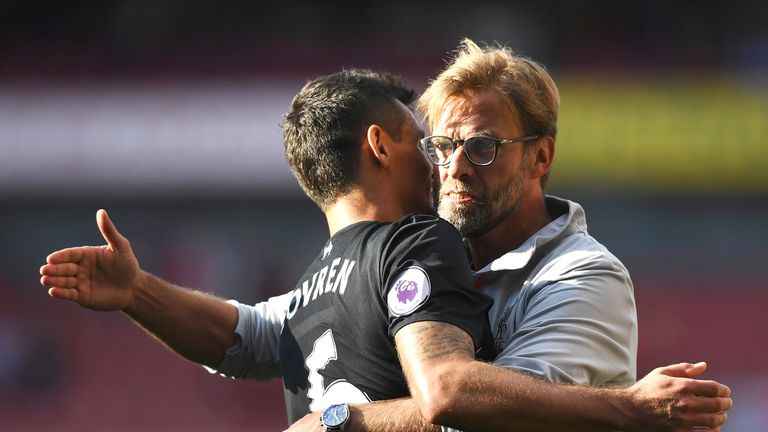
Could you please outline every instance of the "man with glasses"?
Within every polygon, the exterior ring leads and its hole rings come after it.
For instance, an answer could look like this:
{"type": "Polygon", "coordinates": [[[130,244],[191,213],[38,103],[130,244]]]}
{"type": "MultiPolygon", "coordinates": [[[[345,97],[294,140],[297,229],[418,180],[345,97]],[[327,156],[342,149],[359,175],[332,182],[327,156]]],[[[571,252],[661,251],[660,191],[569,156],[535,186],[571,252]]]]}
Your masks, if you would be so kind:
{"type": "MultiPolygon", "coordinates": [[[[545,430],[559,430],[565,420],[576,426],[665,424],[683,420],[706,407],[729,405],[728,388],[718,383],[669,377],[658,371],[627,391],[558,386],[474,360],[477,353],[485,353],[487,298],[471,289],[471,273],[459,233],[450,224],[430,214],[430,167],[417,146],[423,134],[407,106],[414,95],[390,76],[363,70],[351,70],[311,80],[295,98],[283,126],[288,163],[305,192],[324,211],[331,236],[293,290],[253,306],[230,302],[170,284],[141,270],[127,239],[121,235],[103,210],[97,213],[97,222],[107,246],[69,248],[52,253],[40,271],[50,295],[95,310],[120,310],[184,357],[232,377],[266,379],[282,376],[290,422],[310,411],[323,411],[322,424],[314,413],[310,425],[327,430],[350,429],[362,418],[345,405],[413,395],[416,405],[404,398],[403,423],[387,418],[385,428],[430,423],[465,425],[451,416],[467,411],[467,400],[458,397],[464,389],[455,378],[480,380],[465,390],[480,391],[502,379],[512,380],[505,393],[491,394],[484,404],[491,408],[498,397],[511,397],[517,407],[511,425],[537,425],[545,430]]],[[[676,365],[668,370],[679,375],[700,373],[702,366],[676,365]]]]}
{"type": "Polygon", "coordinates": [[[440,216],[452,223],[466,240],[471,252],[475,284],[495,300],[490,315],[498,357],[497,364],[534,374],[550,381],[597,386],[632,384],[636,377],[637,323],[633,287],[628,271],[615,256],[588,234],[584,211],[577,203],[545,195],[544,190],[554,158],[559,95],[556,85],[543,67],[504,48],[483,49],[466,39],[452,64],[436,78],[420,99],[419,107],[425,113],[433,134],[420,142],[429,160],[438,167],[440,186],[438,211],[440,216]]]}
{"type": "MultiPolygon", "coordinates": [[[[440,216],[453,224],[463,236],[471,254],[474,286],[495,299],[489,315],[494,334],[494,344],[497,354],[493,365],[455,361],[431,365],[429,372],[443,374],[444,400],[428,411],[426,422],[472,430],[654,430],[689,430],[692,426],[715,427],[725,421],[730,402],[726,395],[690,389],[673,397],[676,402],[670,413],[685,405],[690,411],[676,419],[657,417],[649,410],[628,421],[609,417],[625,411],[621,408],[602,413],[599,407],[582,405],[584,399],[610,401],[623,391],[595,387],[626,387],[631,399],[640,394],[659,394],[653,380],[700,375],[705,365],[678,365],[658,369],[634,385],[636,374],[637,324],[633,287],[627,270],[618,259],[587,233],[584,211],[577,203],[543,194],[554,156],[559,93],[552,79],[541,66],[502,47],[484,49],[465,39],[452,62],[430,85],[418,102],[426,118],[433,134],[418,142],[426,157],[436,166],[439,181],[438,208],[440,216]],[[584,386],[547,387],[544,381],[584,386]]],[[[349,430],[432,430],[419,416],[425,412],[423,403],[404,400],[353,407],[349,430]]],[[[310,415],[291,430],[312,430],[315,426],[310,415]]]]}

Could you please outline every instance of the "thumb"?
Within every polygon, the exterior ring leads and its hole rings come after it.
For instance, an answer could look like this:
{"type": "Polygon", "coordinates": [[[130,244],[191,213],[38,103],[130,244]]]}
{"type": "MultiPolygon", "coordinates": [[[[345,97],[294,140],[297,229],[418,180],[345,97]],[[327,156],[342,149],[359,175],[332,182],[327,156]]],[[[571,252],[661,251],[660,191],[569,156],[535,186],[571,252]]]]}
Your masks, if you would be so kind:
{"type": "Polygon", "coordinates": [[[97,224],[103,237],[107,242],[110,248],[113,251],[117,253],[123,252],[127,250],[129,246],[128,240],[120,234],[108,216],[107,212],[103,209],[99,209],[96,214],[97,224]]]}
{"type": "Polygon", "coordinates": [[[705,371],[707,367],[707,363],[705,362],[699,362],[695,364],[690,368],[686,370],[686,375],[690,378],[697,376],[701,374],[705,371]]]}
{"type": "Polygon", "coordinates": [[[705,362],[699,362],[695,364],[685,362],[657,368],[656,371],[661,374],[674,377],[692,377],[701,374],[705,370],[707,366],[705,362]]]}

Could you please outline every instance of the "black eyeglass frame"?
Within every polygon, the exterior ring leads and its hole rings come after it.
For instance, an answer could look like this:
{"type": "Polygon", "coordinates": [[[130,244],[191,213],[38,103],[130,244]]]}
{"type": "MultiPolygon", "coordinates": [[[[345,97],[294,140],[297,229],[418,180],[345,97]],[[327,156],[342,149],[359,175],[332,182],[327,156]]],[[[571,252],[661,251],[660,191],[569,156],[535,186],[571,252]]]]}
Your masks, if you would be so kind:
{"type": "Polygon", "coordinates": [[[459,145],[461,145],[465,155],[470,162],[477,166],[487,166],[493,163],[496,159],[499,145],[509,143],[527,142],[536,140],[541,137],[537,135],[533,135],[509,139],[502,139],[490,136],[482,135],[473,136],[465,138],[455,138],[439,135],[433,135],[422,138],[419,141],[420,146],[426,158],[435,166],[445,166],[450,164],[454,153],[459,145]],[[469,153],[466,143],[476,138],[481,138],[489,140],[494,143],[494,148],[493,155],[490,161],[486,163],[479,163],[473,160],[469,153]],[[428,142],[433,138],[442,138],[448,140],[452,145],[452,149],[449,157],[442,163],[433,160],[428,151],[428,142]]]}

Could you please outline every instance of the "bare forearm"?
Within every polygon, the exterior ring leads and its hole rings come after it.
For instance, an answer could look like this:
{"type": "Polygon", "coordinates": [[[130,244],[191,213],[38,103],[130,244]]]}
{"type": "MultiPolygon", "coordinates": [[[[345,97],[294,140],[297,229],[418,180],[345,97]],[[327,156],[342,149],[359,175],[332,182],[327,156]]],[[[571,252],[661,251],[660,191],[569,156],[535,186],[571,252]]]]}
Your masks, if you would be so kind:
{"type": "Polygon", "coordinates": [[[727,417],[724,412],[731,408],[730,389],[714,381],[689,379],[703,371],[706,365],[681,363],[657,369],[627,389],[596,388],[555,384],[489,364],[468,362],[460,366],[453,366],[456,378],[455,385],[462,390],[452,401],[452,408],[440,423],[463,430],[482,431],[498,431],[515,430],[539,432],[558,431],[607,431],[622,430],[627,432],[688,430],[692,427],[714,428],[724,423],[727,417]]]}
{"type": "Polygon", "coordinates": [[[569,431],[609,431],[618,429],[623,423],[619,417],[626,409],[627,400],[621,390],[600,389],[576,386],[557,385],[491,364],[474,360],[472,342],[468,334],[454,326],[438,322],[420,322],[406,326],[397,333],[395,337],[403,369],[416,405],[427,423],[474,431],[503,431],[512,430],[535,431],[561,431],[565,425],[569,431]]]}
{"type": "MultiPolygon", "coordinates": [[[[594,402],[586,403],[581,399],[570,403],[557,399],[566,395],[542,398],[533,395],[520,397],[516,400],[501,402],[500,397],[484,395],[485,402],[477,395],[469,400],[478,401],[476,406],[458,406],[454,418],[446,422],[445,426],[468,431],[501,431],[516,430],[530,432],[539,432],[562,431],[565,426],[570,431],[596,432],[617,430],[606,418],[616,417],[606,409],[610,404],[599,391],[593,394],[594,402]]],[[[437,432],[441,430],[438,426],[427,423],[421,416],[418,408],[412,398],[371,404],[353,408],[353,421],[347,430],[353,432],[437,432]]],[[[578,398],[585,397],[582,393],[578,398]]]]}
{"type": "Polygon", "coordinates": [[[396,399],[351,407],[352,414],[351,422],[345,431],[351,432],[439,432],[440,428],[425,421],[420,412],[413,398],[396,399]]]}
{"type": "Polygon", "coordinates": [[[565,427],[570,431],[611,431],[619,428],[626,398],[622,390],[602,389],[577,386],[556,385],[527,375],[515,372],[490,364],[475,362],[459,366],[455,365],[453,371],[457,380],[456,385],[464,393],[455,398],[449,417],[445,418],[444,425],[464,430],[481,431],[499,431],[516,430],[537,432],[560,431],[565,427]]]}
{"type": "Polygon", "coordinates": [[[234,331],[237,319],[237,312],[235,307],[214,296],[176,286],[154,276],[144,272],[134,292],[134,297],[131,305],[122,310],[143,328],[177,353],[194,362],[213,367],[218,365],[223,359],[226,349],[234,344],[234,331]]]}
{"type": "MultiPolygon", "coordinates": [[[[707,365],[682,363],[658,368],[628,389],[596,388],[555,384],[490,364],[476,362],[460,364],[454,362],[449,368],[453,375],[449,385],[461,390],[449,393],[448,408],[444,410],[437,423],[457,429],[470,431],[501,431],[514,430],[534,432],[560,431],[564,430],[589,432],[622,430],[627,432],[688,430],[697,427],[715,429],[727,420],[726,411],[733,405],[728,387],[714,381],[690,379],[702,372],[707,365]]],[[[429,430],[425,424],[413,419],[418,413],[415,402],[400,399],[395,406],[388,402],[378,403],[369,410],[363,406],[365,431],[382,430],[388,432],[429,430]]]]}
{"type": "MultiPolygon", "coordinates": [[[[452,406],[451,415],[445,418],[444,426],[470,431],[503,431],[514,430],[536,432],[562,431],[565,426],[570,431],[614,431],[617,427],[616,415],[612,412],[615,400],[620,398],[618,391],[571,386],[553,385],[532,377],[504,370],[491,365],[484,365],[483,370],[472,371],[478,374],[469,382],[455,383],[459,385],[466,385],[465,397],[458,397],[452,406]],[[515,375],[515,379],[507,381],[508,387],[502,388],[492,376],[499,372],[503,375],[515,375]]],[[[426,432],[441,431],[438,426],[430,424],[423,418],[413,398],[406,398],[352,407],[352,420],[347,430],[353,432],[426,432]]],[[[457,376],[465,372],[454,370],[457,376]]]]}

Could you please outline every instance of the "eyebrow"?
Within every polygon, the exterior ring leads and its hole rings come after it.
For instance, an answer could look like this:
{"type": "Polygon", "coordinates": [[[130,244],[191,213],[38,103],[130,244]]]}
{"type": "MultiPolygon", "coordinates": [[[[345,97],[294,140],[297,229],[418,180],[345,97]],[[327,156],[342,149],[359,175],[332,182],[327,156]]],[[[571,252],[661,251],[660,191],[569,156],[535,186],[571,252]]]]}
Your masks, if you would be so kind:
{"type": "Polygon", "coordinates": [[[472,137],[478,136],[491,137],[495,137],[495,135],[488,130],[480,130],[482,131],[477,131],[469,135],[467,138],[472,137]]]}

